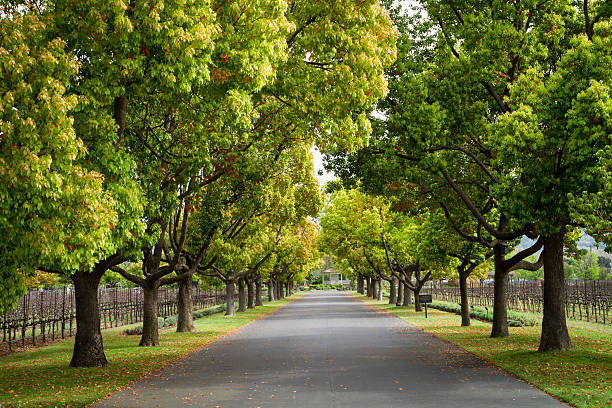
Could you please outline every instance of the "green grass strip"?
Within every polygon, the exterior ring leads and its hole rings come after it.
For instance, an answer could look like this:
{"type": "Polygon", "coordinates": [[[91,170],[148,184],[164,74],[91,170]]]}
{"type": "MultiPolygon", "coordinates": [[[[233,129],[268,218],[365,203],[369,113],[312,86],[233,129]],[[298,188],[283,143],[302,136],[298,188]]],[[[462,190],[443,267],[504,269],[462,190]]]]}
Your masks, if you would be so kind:
{"type": "Polygon", "coordinates": [[[273,311],[301,295],[297,294],[279,301],[267,302],[262,306],[239,313],[234,317],[225,317],[220,313],[194,320],[194,324],[198,332],[192,333],[176,333],[174,328],[160,330],[159,347],[138,347],[140,336],[127,336],[122,333],[126,326],[103,331],[103,339],[109,366],[102,368],[68,368],[75,339],[68,339],[46,346],[23,352],[0,357],[0,407],[82,407],[124,387],[130,383],[163,366],[273,311]]]}
{"type": "Polygon", "coordinates": [[[413,306],[399,307],[374,300],[353,292],[353,296],[379,309],[386,311],[435,336],[451,343],[499,367],[557,398],[578,408],[595,408],[612,407],[612,327],[604,325],[579,321],[568,320],[568,327],[574,350],[562,352],[537,353],[542,325],[509,328],[510,337],[503,339],[493,339],[489,337],[491,328],[491,323],[472,320],[470,327],[461,327],[461,317],[455,314],[429,308],[429,318],[425,319],[424,312],[415,313],[413,306]]]}

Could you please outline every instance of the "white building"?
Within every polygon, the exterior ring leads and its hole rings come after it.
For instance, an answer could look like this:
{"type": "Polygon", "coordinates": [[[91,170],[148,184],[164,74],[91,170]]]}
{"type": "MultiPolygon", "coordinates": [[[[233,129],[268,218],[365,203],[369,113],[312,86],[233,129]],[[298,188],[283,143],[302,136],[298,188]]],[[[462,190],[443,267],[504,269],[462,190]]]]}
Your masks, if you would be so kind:
{"type": "Polygon", "coordinates": [[[337,284],[350,285],[350,280],[345,276],[341,273],[332,268],[328,268],[320,272],[322,277],[322,284],[337,284]]]}

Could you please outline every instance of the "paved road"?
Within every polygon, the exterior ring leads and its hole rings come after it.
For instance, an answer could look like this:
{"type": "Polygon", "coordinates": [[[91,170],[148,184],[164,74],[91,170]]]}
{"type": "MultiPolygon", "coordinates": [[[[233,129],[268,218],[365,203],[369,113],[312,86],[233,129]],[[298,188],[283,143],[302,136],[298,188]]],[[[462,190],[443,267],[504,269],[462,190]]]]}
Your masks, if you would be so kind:
{"type": "Polygon", "coordinates": [[[246,327],[148,376],[106,399],[96,403],[93,407],[167,407],[274,408],[307,407],[386,408],[403,407],[434,408],[467,407],[473,408],[532,407],[566,407],[556,400],[478,359],[389,315],[381,313],[339,292],[310,293],[246,327]]]}

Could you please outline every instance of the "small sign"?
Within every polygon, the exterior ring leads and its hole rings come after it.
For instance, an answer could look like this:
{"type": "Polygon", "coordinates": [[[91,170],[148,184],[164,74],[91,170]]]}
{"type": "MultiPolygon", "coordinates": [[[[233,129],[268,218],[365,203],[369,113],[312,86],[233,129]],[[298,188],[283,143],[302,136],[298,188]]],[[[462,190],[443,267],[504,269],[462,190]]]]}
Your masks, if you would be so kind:
{"type": "Polygon", "coordinates": [[[432,296],[431,294],[427,294],[425,295],[419,295],[419,303],[425,303],[423,304],[432,303],[432,296]]]}

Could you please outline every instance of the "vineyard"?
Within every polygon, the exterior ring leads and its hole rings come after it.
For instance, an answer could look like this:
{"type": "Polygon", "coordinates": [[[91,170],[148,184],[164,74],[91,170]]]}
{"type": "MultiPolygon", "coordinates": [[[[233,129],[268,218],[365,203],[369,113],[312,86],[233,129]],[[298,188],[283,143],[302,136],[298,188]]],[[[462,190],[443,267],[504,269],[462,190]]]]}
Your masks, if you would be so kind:
{"type": "MultiPolygon", "coordinates": [[[[587,281],[566,281],[566,293],[565,308],[567,317],[574,319],[605,324],[612,324],[610,313],[612,305],[612,281],[595,280],[587,281]]],[[[537,313],[543,313],[543,298],[542,281],[511,280],[508,285],[507,300],[507,305],[510,310],[537,313]]],[[[493,308],[493,285],[479,282],[468,282],[468,289],[469,305],[482,306],[493,308]]],[[[460,296],[459,287],[445,282],[433,283],[430,289],[432,294],[435,299],[449,302],[460,303],[460,296]]]]}
{"type": "MultiPolygon", "coordinates": [[[[0,323],[3,339],[0,348],[0,355],[11,351],[15,347],[23,347],[27,345],[34,345],[73,335],[76,330],[76,311],[74,290],[70,287],[55,290],[32,290],[20,299],[17,308],[11,312],[3,315],[0,323]]],[[[142,321],[144,297],[142,288],[110,288],[100,287],[98,293],[100,316],[102,328],[116,327],[142,321]]],[[[158,316],[163,318],[177,314],[177,302],[178,287],[164,287],[159,289],[158,316]]],[[[225,294],[221,291],[204,291],[198,287],[194,287],[192,295],[193,306],[194,310],[211,307],[225,302],[225,294]]]]}

